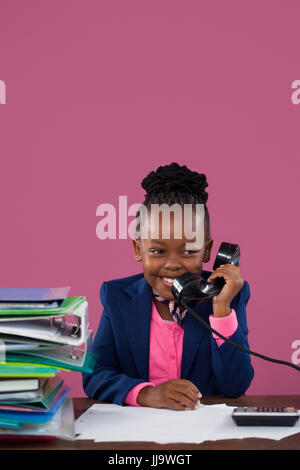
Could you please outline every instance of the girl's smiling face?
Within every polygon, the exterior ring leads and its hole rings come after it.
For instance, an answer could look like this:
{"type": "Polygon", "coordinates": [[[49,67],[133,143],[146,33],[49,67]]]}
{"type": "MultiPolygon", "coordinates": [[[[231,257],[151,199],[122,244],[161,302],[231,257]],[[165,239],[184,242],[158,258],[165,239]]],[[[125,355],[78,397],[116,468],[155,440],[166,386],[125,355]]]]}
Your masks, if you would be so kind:
{"type": "Polygon", "coordinates": [[[160,296],[168,300],[174,300],[171,290],[174,279],[187,272],[195,273],[201,276],[202,270],[202,265],[210,260],[210,255],[213,243],[211,238],[207,239],[206,229],[205,231],[203,247],[196,246],[192,249],[187,249],[187,245],[196,239],[186,238],[182,220],[178,220],[172,213],[169,221],[170,227],[170,238],[162,238],[162,221],[160,217],[158,231],[159,232],[151,231],[151,224],[155,223],[148,218],[148,237],[133,240],[135,256],[138,261],[142,261],[143,265],[143,270],[146,281],[157,291],[160,296]],[[176,227],[179,222],[182,226],[182,238],[176,238],[176,227]],[[160,235],[156,238],[151,238],[151,233],[157,233],[160,235]]]}

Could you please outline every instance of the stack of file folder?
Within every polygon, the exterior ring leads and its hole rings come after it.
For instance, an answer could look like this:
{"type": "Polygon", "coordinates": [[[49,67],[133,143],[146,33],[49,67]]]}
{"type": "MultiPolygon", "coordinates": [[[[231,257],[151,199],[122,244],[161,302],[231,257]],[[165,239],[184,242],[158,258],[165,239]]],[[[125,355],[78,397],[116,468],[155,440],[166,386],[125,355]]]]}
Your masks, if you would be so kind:
{"type": "Polygon", "coordinates": [[[68,297],[70,288],[0,288],[0,440],[19,437],[30,439],[50,439],[55,438],[74,439],[74,414],[72,400],[68,395],[70,389],[57,374],[62,371],[74,371],[92,373],[98,356],[90,352],[93,331],[88,328],[88,303],[85,297],[68,297]]]}

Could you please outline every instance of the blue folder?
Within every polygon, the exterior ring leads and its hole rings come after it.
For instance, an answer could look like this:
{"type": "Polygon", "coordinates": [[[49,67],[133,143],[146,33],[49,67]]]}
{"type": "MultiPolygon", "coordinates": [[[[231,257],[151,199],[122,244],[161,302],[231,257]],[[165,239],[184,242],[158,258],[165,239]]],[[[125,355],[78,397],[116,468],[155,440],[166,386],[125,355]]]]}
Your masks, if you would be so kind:
{"type": "Polygon", "coordinates": [[[47,411],[39,412],[21,411],[17,412],[14,410],[0,410],[0,425],[1,427],[1,422],[9,424],[9,423],[22,424],[44,424],[51,420],[62,404],[67,395],[70,390],[70,387],[65,387],[61,393],[54,402],[50,409],[47,411]]]}

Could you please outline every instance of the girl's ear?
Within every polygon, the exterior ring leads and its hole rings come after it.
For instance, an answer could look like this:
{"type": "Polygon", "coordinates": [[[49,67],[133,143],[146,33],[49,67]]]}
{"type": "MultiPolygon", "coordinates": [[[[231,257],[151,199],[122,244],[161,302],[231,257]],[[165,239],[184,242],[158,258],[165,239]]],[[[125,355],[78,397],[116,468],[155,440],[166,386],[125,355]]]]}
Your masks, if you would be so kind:
{"type": "Polygon", "coordinates": [[[206,263],[210,261],[210,257],[213,244],[213,239],[209,239],[206,243],[203,259],[203,262],[206,263]]]}
{"type": "Polygon", "coordinates": [[[141,261],[142,257],[141,256],[141,252],[139,240],[133,239],[133,245],[134,249],[135,257],[137,261],[141,261]]]}

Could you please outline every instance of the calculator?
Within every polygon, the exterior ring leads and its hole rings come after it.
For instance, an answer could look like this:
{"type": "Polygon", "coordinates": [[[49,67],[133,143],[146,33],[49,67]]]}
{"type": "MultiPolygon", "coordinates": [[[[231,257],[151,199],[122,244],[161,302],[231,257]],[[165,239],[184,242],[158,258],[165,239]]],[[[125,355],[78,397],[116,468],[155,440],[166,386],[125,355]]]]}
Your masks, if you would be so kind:
{"type": "Polygon", "coordinates": [[[296,408],[292,407],[246,407],[238,407],[234,409],[232,413],[232,417],[235,422],[238,426],[293,426],[299,418],[299,412],[296,408]]]}

